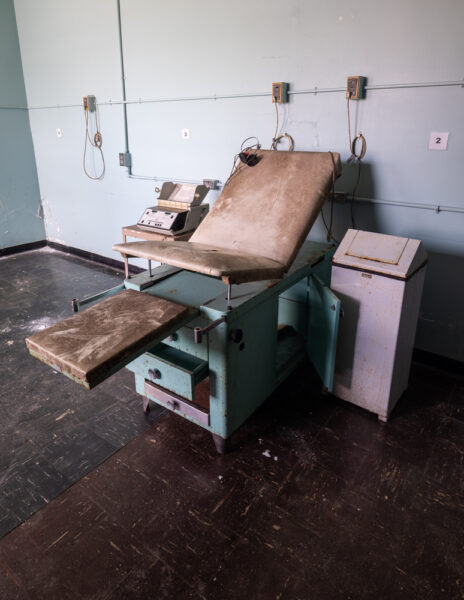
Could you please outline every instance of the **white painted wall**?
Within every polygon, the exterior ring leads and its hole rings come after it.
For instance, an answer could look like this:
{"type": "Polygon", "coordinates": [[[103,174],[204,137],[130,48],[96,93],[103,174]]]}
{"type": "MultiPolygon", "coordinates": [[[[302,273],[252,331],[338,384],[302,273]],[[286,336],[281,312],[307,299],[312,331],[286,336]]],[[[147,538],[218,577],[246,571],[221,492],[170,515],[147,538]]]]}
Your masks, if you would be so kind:
{"type": "MultiPolygon", "coordinates": [[[[439,3],[426,0],[380,2],[367,0],[317,2],[313,0],[237,0],[233,3],[217,0],[154,2],[147,0],[121,0],[127,95],[132,100],[270,91],[272,81],[288,81],[293,90],[344,86],[347,74],[367,75],[369,85],[462,79],[464,3],[448,0],[439,3]]],[[[33,108],[81,103],[82,96],[93,92],[100,102],[121,100],[121,89],[116,0],[70,2],[66,0],[15,0],[20,43],[41,192],[46,213],[48,239],[114,258],[110,245],[120,239],[120,226],[135,222],[146,206],[153,204],[155,182],[128,180],[125,169],[118,166],[118,153],[125,148],[121,105],[101,106],[100,113],[107,172],[103,181],[93,182],[82,171],[84,120],[82,108],[33,108]],[[61,140],[55,136],[58,126],[64,131],[61,140]]],[[[464,149],[462,106],[464,89],[460,87],[370,90],[365,101],[352,104],[352,124],[367,137],[368,148],[359,195],[378,200],[464,207],[460,172],[464,149]],[[430,131],[450,131],[449,145],[446,153],[427,150],[430,131]]],[[[130,146],[135,174],[190,179],[215,178],[225,180],[242,139],[257,134],[264,146],[269,146],[276,121],[270,96],[261,97],[131,104],[128,108],[130,146]],[[181,128],[190,128],[190,141],[181,140],[181,128]]],[[[356,225],[361,228],[423,239],[431,257],[416,345],[424,349],[464,361],[463,271],[464,259],[464,215],[374,204],[355,204],[356,225]]],[[[336,150],[348,159],[345,93],[293,95],[289,104],[281,107],[282,130],[294,136],[297,150],[336,150]]],[[[340,239],[350,222],[348,206],[336,206],[334,233],[340,239]]],[[[351,189],[355,175],[355,168],[346,165],[337,189],[351,189]]],[[[310,237],[323,239],[325,232],[319,220],[310,237]]]]}

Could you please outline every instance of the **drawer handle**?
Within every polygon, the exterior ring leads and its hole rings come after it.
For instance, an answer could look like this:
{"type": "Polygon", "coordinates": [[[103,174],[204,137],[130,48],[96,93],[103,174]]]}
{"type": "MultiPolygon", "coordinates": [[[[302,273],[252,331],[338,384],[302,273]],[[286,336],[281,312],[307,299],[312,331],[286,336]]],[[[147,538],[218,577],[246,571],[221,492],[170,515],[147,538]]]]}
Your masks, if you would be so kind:
{"type": "Polygon", "coordinates": [[[178,410],[180,407],[180,405],[178,401],[174,400],[168,400],[166,403],[169,409],[170,408],[172,410],[178,410]]]}
{"type": "Polygon", "coordinates": [[[161,379],[162,376],[160,371],[157,369],[149,369],[148,372],[149,377],[152,379],[161,379]]]}

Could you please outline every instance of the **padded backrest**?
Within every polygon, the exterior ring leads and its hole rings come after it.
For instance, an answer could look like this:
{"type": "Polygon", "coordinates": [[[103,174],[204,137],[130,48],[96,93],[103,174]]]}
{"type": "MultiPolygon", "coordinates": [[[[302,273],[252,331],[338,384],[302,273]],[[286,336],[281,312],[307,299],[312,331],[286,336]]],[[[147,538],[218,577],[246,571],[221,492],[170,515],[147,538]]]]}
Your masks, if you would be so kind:
{"type": "Polygon", "coordinates": [[[341,172],[339,153],[270,151],[261,150],[257,152],[260,159],[256,166],[250,167],[240,163],[240,171],[234,174],[209,213],[189,241],[265,257],[279,262],[289,268],[311,228],[320,211],[334,178],[341,172]]]}

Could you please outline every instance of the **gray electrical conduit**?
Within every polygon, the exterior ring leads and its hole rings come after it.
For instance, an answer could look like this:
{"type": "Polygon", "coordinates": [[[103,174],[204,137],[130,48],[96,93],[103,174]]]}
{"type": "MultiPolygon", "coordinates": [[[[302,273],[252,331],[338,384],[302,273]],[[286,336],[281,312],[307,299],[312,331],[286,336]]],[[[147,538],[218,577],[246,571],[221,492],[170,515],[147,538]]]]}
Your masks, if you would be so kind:
{"type": "MultiPolygon", "coordinates": [[[[119,37],[120,60],[121,68],[121,77],[122,85],[123,103],[124,122],[125,144],[125,152],[128,153],[129,151],[128,125],[127,114],[127,100],[126,93],[125,76],[124,57],[123,53],[122,30],[120,0],[117,0],[118,27],[119,37]]],[[[131,173],[131,167],[128,168],[129,176],[131,173]]]]}
{"type": "MultiPolygon", "coordinates": [[[[248,93],[228,94],[214,94],[198,96],[191,96],[173,97],[130,100],[125,99],[121,100],[109,100],[105,102],[98,102],[99,106],[127,105],[132,104],[157,103],[198,101],[261,97],[269,97],[271,92],[252,92],[248,93]]],[[[464,79],[459,81],[445,81],[423,82],[399,83],[372,85],[368,85],[364,88],[368,91],[399,89],[446,87],[460,87],[464,88],[464,79]]],[[[83,103],[74,104],[39,105],[31,107],[11,105],[0,105],[0,109],[39,110],[66,108],[81,108],[83,103]]],[[[289,90],[288,95],[297,95],[325,93],[333,93],[346,92],[346,87],[318,88],[316,85],[314,88],[302,90],[289,90]]],[[[124,83],[123,97],[125,95],[125,81],[124,83]]]]}
{"type": "MultiPolygon", "coordinates": [[[[122,90],[122,94],[123,98],[122,102],[123,108],[125,147],[125,153],[130,155],[127,109],[127,105],[131,103],[127,101],[125,79],[125,72],[123,46],[121,10],[120,0],[117,0],[118,28],[121,72],[122,90]]],[[[132,165],[131,162],[127,168],[128,177],[133,179],[165,182],[174,180],[174,178],[167,178],[156,176],[151,176],[137,175],[132,172],[132,165]]],[[[202,181],[188,180],[182,180],[175,178],[176,183],[192,183],[194,184],[203,183],[202,181]]]]}
{"type": "Polygon", "coordinates": [[[448,212],[464,214],[464,207],[460,207],[443,205],[435,205],[423,203],[405,202],[384,200],[359,197],[356,197],[353,201],[358,202],[372,204],[381,204],[391,206],[403,207],[417,209],[429,210],[437,213],[448,212]]]}
{"type": "MultiPolygon", "coordinates": [[[[127,105],[132,104],[159,103],[177,102],[200,101],[244,98],[259,97],[268,97],[272,94],[269,91],[265,92],[256,92],[232,94],[215,94],[196,96],[171,97],[131,100],[109,100],[105,102],[99,102],[99,106],[127,105]]],[[[464,79],[459,81],[445,81],[406,83],[399,83],[372,85],[368,85],[364,88],[368,91],[400,89],[445,87],[460,87],[464,88],[464,79]]],[[[0,106],[0,108],[9,109],[34,110],[40,110],[66,108],[82,108],[82,103],[77,104],[71,104],[41,105],[27,107],[19,106],[0,106]]],[[[302,90],[289,90],[288,95],[298,95],[326,93],[335,93],[346,92],[346,87],[320,88],[316,86],[314,88],[302,90]]]]}

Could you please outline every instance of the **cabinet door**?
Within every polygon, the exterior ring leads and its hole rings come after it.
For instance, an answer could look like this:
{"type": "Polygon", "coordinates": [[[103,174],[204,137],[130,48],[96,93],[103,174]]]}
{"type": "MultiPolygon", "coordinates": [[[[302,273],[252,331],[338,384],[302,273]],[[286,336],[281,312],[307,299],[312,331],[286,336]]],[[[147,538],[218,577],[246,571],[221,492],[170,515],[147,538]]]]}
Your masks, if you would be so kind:
{"type": "Polygon", "coordinates": [[[309,283],[309,325],[307,347],[307,351],[311,360],[328,391],[332,391],[340,313],[341,302],[330,289],[315,275],[311,275],[309,283]]]}

